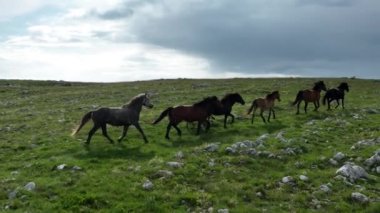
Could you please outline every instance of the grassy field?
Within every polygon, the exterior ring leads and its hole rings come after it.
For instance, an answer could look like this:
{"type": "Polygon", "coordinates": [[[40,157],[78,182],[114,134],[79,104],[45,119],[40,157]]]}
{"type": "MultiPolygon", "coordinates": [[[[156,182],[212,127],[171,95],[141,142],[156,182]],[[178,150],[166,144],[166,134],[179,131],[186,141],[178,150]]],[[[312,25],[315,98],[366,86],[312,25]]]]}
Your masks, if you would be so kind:
{"type": "MultiPolygon", "coordinates": [[[[106,84],[0,80],[0,211],[33,212],[216,212],[227,209],[231,212],[309,212],[317,211],[338,212],[380,212],[380,192],[379,173],[364,166],[364,161],[373,155],[380,146],[372,145],[351,149],[358,141],[380,138],[380,102],[379,98],[380,80],[340,79],[250,79],[196,80],[178,79],[106,84]],[[183,104],[191,104],[207,96],[214,95],[220,97],[229,92],[239,92],[246,101],[246,106],[235,105],[233,112],[237,117],[234,124],[223,129],[222,117],[216,117],[209,132],[196,135],[194,128],[187,128],[185,123],[180,124],[183,134],[180,138],[172,128],[170,142],[164,138],[167,122],[167,118],[154,126],[150,124],[166,107],[183,104]],[[123,105],[132,97],[143,92],[152,92],[153,109],[142,109],[140,123],[150,143],[145,144],[137,130],[131,127],[125,140],[119,144],[109,144],[99,131],[95,134],[88,149],[83,145],[92,124],[87,124],[75,138],[70,136],[72,130],[86,112],[104,106],[117,107],[123,105]],[[327,112],[325,105],[317,112],[309,105],[309,114],[295,115],[296,109],[290,105],[299,90],[309,88],[318,80],[324,80],[328,88],[336,87],[341,81],[346,81],[352,87],[346,97],[346,110],[336,109],[327,112]],[[252,126],[246,112],[253,99],[264,96],[274,90],[280,90],[282,102],[276,103],[276,120],[265,125],[258,116],[252,126]],[[369,175],[369,179],[361,179],[351,183],[335,178],[337,169],[349,161],[365,168],[369,175]],[[229,153],[224,150],[239,141],[261,142],[255,149],[255,155],[243,152],[229,153]],[[370,203],[360,204],[351,199],[351,192],[360,192],[370,199],[370,203]],[[346,155],[334,165],[329,160],[340,151],[346,155]],[[143,185],[148,179],[154,186],[149,190],[144,189],[143,185]],[[35,188],[29,191],[23,187],[30,182],[35,182],[35,188]],[[289,175],[295,180],[284,184],[281,179],[289,175]],[[211,144],[216,144],[214,153],[204,149],[211,144]],[[299,180],[300,175],[308,176],[308,181],[299,180]],[[180,162],[174,168],[167,162],[180,162]],[[329,190],[322,190],[321,185],[327,185],[329,190]],[[66,165],[62,170],[56,167],[62,164],[66,165]]],[[[114,140],[120,136],[122,129],[117,127],[108,127],[109,134],[114,140]]]]}

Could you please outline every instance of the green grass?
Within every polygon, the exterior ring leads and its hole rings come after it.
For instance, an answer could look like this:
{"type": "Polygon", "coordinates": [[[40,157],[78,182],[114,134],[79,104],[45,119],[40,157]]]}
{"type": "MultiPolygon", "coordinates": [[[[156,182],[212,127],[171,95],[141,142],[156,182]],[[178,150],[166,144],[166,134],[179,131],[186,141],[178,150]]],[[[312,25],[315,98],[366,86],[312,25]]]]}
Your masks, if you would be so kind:
{"type": "MultiPolygon", "coordinates": [[[[335,87],[342,81],[347,81],[351,88],[346,97],[346,110],[336,109],[327,112],[325,105],[317,112],[309,105],[309,114],[295,115],[296,109],[290,105],[299,90],[309,88],[319,79],[251,79],[195,80],[179,79],[106,84],[0,80],[0,211],[35,212],[167,212],[207,211],[211,206],[215,211],[226,207],[232,212],[299,212],[316,211],[313,200],[319,200],[321,211],[334,212],[379,212],[380,185],[377,174],[368,170],[372,179],[358,182],[353,187],[333,178],[339,166],[331,166],[328,162],[338,151],[345,153],[346,159],[362,166],[365,159],[369,158],[379,147],[372,146],[351,150],[351,146],[360,140],[380,137],[380,102],[378,98],[380,80],[340,79],[323,79],[329,88],[335,87]],[[246,106],[236,105],[232,112],[239,117],[233,125],[223,129],[222,117],[216,117],[209,132],[195,135],[195,129],[187,129],[184,122],[180,126],[183,134],[180,138],[172,128],[170,141],[164,139],[167,122],[166,118],[155,126],[149,124],[166,108],[173,105],[190,104],[210,95],[221,97],[227,92],[239,92],[247,102],[246,106]],[[72,130],[86,112],[102,106],[121,106],[138,93],[152,92],[153,109],[142,109],[140,123],[150,143],[145,145],[141,136],[135,128],[130,128],[126,139],[120,144],[110,145],[98,130],[87,149],[83,144],[92,125],[88,123],[75,138],[69,136],[72,130]],[[282,102],[276,103],[276,120],[265,125],[257,115],[253,126],[245,112],[253,99],[263,96],[274,90],[280,90],[282,102]],[[261,151],[268,151],[280,157],[269,158],[239,154],[226,154],[224,149],[236,142],[247,140],[255,141],[260,136],[268,133],[269,137],[261,151]],[[351,193],[360,190],[356,185],[363,187],[361,192],[375,201],[366,205],[354,204],[350,198],[351,193]],[[289,175],[296,179],[297,185],[293,187],[279,184],[282,178],[289,175]],[[202,147],[211,143],[220,143],[219,151],[211,153],[204,152],[202,147]],[[169,178],[156,178],[155,173],[161,169],[170,170],[175,174],[169,178]],[[60,164],[82,167],[81,171],[53,169],[60,164]],[[179,161],[185,164],[176,170],[165,165],[167,161],[179,161]],[[319,190],[320,184],[332,183],[331,193],[326,194],[319,190]],[[286,155],[281,151],[289,147],[302,150],[295,155],[286,155]],[[145,191],[141,185],[148,179],[155,185],[152,191],[145,191]],[[31,181],[36,182],[36,189],[30,192],[23,189],[24,185],[31,181]],[[284,144],[274,137],[282,130],[286,139],[291,140],[284,144]],[[309,182],[302,182],[298,178],[301,173],[309,177],[309,182]],[[185,155],[184,159],[176,159],[175,154],[181,150],[185,155]],[[10,200],[7,195],[16,189],[17,197],[10,200]],[[373,113],[368,109],[375,109],[378,113],[373,113]],[[259,191],[264,196],[256,196],[259,191]],[[208,165],[210,161],[214,162],[213,166],[208,165]]],[[[121,133],[121,127],[108,127],[109,135],[115,140],[121,133]]]]}

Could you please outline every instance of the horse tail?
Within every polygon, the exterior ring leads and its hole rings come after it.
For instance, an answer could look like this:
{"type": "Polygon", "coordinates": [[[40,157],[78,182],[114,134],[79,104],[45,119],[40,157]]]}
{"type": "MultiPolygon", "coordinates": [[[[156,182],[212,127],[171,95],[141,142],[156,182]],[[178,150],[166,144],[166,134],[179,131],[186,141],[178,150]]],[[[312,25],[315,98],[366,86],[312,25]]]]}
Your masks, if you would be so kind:
{"type": "Polygon", "coordinates": [[[248,109],[247,114],[250,114],[252,112],[253,108],[257,108],[257,100],[254,100],[252,103],[251,107],[248,109]]]}
{"type": "Polygon", "coordinates": [[[174,107],[170,107],[168,108],[161,113],[160,116],[151,124],[157,124],[159,122],[166,116],[170,113],[173,108],[174,107]]]}
{"type": "Polygon", "coordinates": [[[71,135],[73,136],[78,133],[83,126],[91,119],[93,111],[89,111],[91,112],[86,113],[82,118],[81,122],[76,129],[74,129],[71,135]]]}
{"type": "Polygon", "coordinates": [[[303,96],[303,92],[304,91],[300,90],[297,95],[295,101],[292,103],[293,107],[296,103],[297,105],[297,101],[298,103],[301,99],[302,101],[303,96]]]}

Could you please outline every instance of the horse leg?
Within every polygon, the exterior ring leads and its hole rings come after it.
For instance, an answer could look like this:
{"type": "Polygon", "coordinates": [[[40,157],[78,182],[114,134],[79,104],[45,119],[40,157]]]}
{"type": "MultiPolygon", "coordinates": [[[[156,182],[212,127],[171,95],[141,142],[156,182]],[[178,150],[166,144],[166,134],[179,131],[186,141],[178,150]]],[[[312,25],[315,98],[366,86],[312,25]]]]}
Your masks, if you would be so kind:
{"type": "Polygon", "coordinates": [[[86,143],[88,146],[90,143],[90,141],[93,135],[100,127],[100,125],[94,124],[94,125],[90,131],[89,130],[88,137],[86,143]]]}
{"type": "Polygon", "coordinates": [[[318,110],[318,106],[317,101],[314,101],[313,103],[315,107],[314,111],[317,111],[318,110]]]}
{"type": "Polygon", "coordinates": [[[330,104],[332,100],[330,99],[328,99],[327,102],[328,106],[328,110],[331,110],[330,105],[330,104]]]}
{"type": "Polygon", "coordinates": [[[169,132],[171,128],[171,127],[172,126],[170,122],[167,127],[167,129],[165,137],[166,139],[170,139],[169,136],[169,132]]]}
{"type": "Polygon", "coordinates": [[[120,143],[126,135],[129,127],[131,125],[127,124],[129,125],[125,125],[123,128],[123,131],[121,136],[118,138],[118,142],[120,143]]]}
{"type": "Polygon", "coordinates": [[[199,135],[200,134],[201,124],[203,122],[199,121],[198,120],[197,133],[195,134],[199,135]]]}
{"type": "Polygon", "coordinates": [[[277,118],[275,116],[275,112],[273,108],[271,109],[273,114],[273,119],[277,118]]]}
{"type": "Polygon", "coordinates": [[[139,124],[140,123],[137,123],[133,125],[136,127],[143,137],[145,143],[148,143],[148,141],[142,129],[139,124]]]}
{"type": "Polygon", "coordinates": [[[342,108],[345,109],[344,104],[344,98],[342,98],[342,108]]]}
{"type": "Polygon", "coordinates": [[[207,119],[206,122],[207,125],[206,126],[205,132],[209,132],[207,131],[209,130],[211,125],[209,121],[207,119]]]}
{"type": "Polygon", "coordinates": [[[234,123],[235,117],[235,116],[230,113],[229,112],[229,116],[233,119],[231,119],[231,124],[234,123]]]}
{"type": "Polygon", "coordinates": [[[228,115],[229,114],[225,114],[224,119],[224,128],[227,128],[226,124],[228,115]]]}
{"type": "Polygon", "coordinates": [[[268,120],[267,118],[268,122],[270,122],[271,112],[272,114],[271,108],[269,108],[268,120]]]}
{"type": "Polygon", "coordinates": [[[252,112],[251,124],[253,124],[254,119],[256,110],[258,108],[254,108],[252,112]]]}
{"type": "Polygon", "coordinates": [[[177,133],[180,137],[181,135],[182,134],[180,129],[179,129],[177,125],[173,125],[173,126],[177,131],[177,133]]]}
{"type": "Polygon", "coordinates": [[[260,113],[260,115],[264,123],[266,123],[266,121],[263,115],[263,111],[265,110],[261,110],[260,113]]]}
{"type": "Polygon", "coordinates": [[[301,102],[302,101],[298,101],[297,106],[297,110],[296,114],[298,115],[299,113],[299,109],[301,102]]]}
{"type": "Polygon", "coordinates": [[[108,136],[106,124],[102,124],[101,126],[102,130],[103,137],[104,136],[108,139],[110,143],[114,143],[112,139],[108,136]]]}
{"type": "Polygon", "coordinates": [[[305,101],[305,104],[304,109],[306,115],[307,111],[308,102],[305,101]]]}
{"type": "Polygon", "coordinates": [[[339,107],[340,103],[339,105],[339,99],[336,99],[337,104],[335,108],[335,109],[339,107]]]}

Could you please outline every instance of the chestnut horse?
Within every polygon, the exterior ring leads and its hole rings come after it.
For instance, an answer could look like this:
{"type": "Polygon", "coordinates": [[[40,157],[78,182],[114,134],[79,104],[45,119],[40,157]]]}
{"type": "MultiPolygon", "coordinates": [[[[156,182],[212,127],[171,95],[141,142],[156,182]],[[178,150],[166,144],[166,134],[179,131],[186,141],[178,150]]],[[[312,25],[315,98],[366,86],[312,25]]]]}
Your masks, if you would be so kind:
{"type": "Polygon", "coordinates": [[[342,107],[344,110],[344,101],[345,91],[349,92],[349,87],[347,83],[346,82],[342,82],[337,88],[338,89],[331,89],[327,90],[325,95],[323,99],[323,105],[325,105],[327,99],[328,109],[329,111],[330,109],[330,103],[334,100],[336,100],[337,104],[336,109],[339,105],[339,100],[342,99],[342,107]]]}
{"type": "Polygon", "coordinates": [[[252,103],[251,107],[248,110],[247,114],[250,114],[252,111],[252,116],[251,123],[253,123],[254,118],[257,108],[260,108],[260,115],[264,123],[266,123],[266,121],[263,115],[263,112],[269,109],[268,122],[270,122],[271,113],[273,113],[273,119],[275,119],[275,113],[274,108],[273,110],[275,100],[281,101],[279,92],[277,91],[275,91],[270,94],[268,94],[265,98],[261,98],[255,99],[252,103]]]}
{"type": "Polygon", "coordinates": [[[126,135],[128,129],[130,125],[134,125],[142,135],[145,143],[149,143],[144,133],[139,124],[139,118],[142,107],[143,106],[150,108],[154,107],[150,102],[147,93],[144,94],[140,94],[131,99],[130,102],[120,108],[101,108],[97,110],[86,113],[83,117],[79,126],[76,128],[72,134],[73,136],[80,131],[80,130],[91,118],[94,124],[91,130],[89,131],[88,136],[86,143],[88,145],[94,133],[100,128],[102,128],[103,137],[104,136],[108,139],[111,144],[114,141],[108,136],[107,131],[107,124],[115,126],[124,126],[122,136],[118,139],[119,143],[126,135]]]}
{"type": "Polygon", "coordinates": [[[297,103],[297,113],[295,114],[299,114],[299,107],[301,102],[303,101],[305,102],[305,106],[304,107],[305,113],[307,113],[307,107],[309,102],[313,102],[315,107],[314,111],[317,111],[320,105],[320,101],[319,103],[320,97],[320,93],[322,90],[326,91],[326,87],[323,81],[319,81],[315,83],[313,89],[311,90],[300,90],[297,95],[295,100],[292,104],[292,105],[296,105],[297,103]]]}
{"type": "Polygon", "coordinates": [[[230,93],[228,94],[227,94],[221,99],[219,107],[216,108],[212,114],[215,115],[224,115],[224,128],[226,128],[227,117],[229,116],[232,118],[231,123],[233,123],[235,117],[231,114],[232,108],[232,107],[235,103],[239,103],[244,106],[245,102],[239,93],[230,93]]]}
{"type": "Polygon", "coordinates": [[[177,126],[180,122],[184,121],[191,122],[198,121],[197,135],[200,133],[201,124],[205,122],[207,123],[206,131],[209,129],[210,125],[209,121],[207,120],[219,103],[219,102],[216,96],[208,97],[201,101],[192,105],[183,105],[174,107],[170,107],[163,111],[160,115],[152,124],[156,124],[161,121],[164,117],[169,116],[169,123],[167,127],[165,138],[169,140],[169,132],[172,126],[176,129],[179,136],[181,136],[181,131],[177,126]]]}

